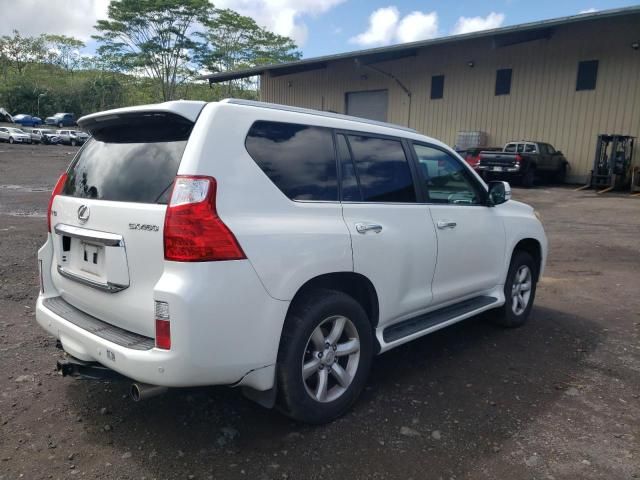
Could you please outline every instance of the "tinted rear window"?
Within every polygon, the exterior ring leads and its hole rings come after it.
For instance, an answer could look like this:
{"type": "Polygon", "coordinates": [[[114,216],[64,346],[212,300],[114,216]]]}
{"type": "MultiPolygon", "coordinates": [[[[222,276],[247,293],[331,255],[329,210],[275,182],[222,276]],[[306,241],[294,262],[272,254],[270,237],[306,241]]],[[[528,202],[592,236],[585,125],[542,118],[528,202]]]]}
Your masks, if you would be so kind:
{"type": "Polygon", "coordinates": [[[358,178],[364,201],[369,202],[416,202],[416,194],[409,165],[400,141],[365,136],[349,135],[348,139],[355,164],[358,178]]]}
{"type": "Polygon", "coordinates": [[[93,132],[94,136],[84,146],[70,167],[68,173],[68,178],[63,191],[64,195],[82,198],[142,203],[167,203],[170,189],[176,174],[193,125],[183,118],[169,115],[138,116],[115,120],[93,132]]]}
{"type": "Polygon", "coordinates": [[[336,164],[332,134],[329,129],[298,124],[263,121],[257,121],[251,128],[247,136],[245,144],[248,153],[275,185],[288,197],[293,200],[306,200],[337,201],[338,195],[336,164]]]}

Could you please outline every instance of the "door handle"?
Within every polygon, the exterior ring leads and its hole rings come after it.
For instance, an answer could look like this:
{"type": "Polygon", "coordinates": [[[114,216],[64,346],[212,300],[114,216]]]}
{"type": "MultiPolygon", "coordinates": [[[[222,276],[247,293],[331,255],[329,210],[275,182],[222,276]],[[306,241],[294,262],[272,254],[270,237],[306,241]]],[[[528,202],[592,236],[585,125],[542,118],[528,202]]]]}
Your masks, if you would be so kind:
{"type": "Polygon", "coordinates": [[[457,222],[445,220],[441,220],[437,222],[437,227],[440,229],[444,229],[449,228],[453,229],[457,226],[457,222]]]}
{"type": "Polygon", "coordinates": [[[378,224],[360,223],[356,223],[355,226],[357,232],[361,234],[365,234],[369,231],[372,231],[376,233],[380,233],[381,232],[383,227],[382,226],[378,224]]]}

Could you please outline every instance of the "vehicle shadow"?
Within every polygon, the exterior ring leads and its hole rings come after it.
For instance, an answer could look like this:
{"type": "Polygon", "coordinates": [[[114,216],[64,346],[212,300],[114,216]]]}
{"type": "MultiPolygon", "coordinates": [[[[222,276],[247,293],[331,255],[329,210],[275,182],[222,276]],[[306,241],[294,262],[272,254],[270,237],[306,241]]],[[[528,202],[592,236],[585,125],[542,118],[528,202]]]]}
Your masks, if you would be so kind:
{"type": "Polygon", "coordinates": [[[332,424],[318,427],[296,424],[277,412],[264,409],[244,399],[239,391],[226,388],[206,388],[170,391],[165,395],[138,404],[123,398],[129,385],[117,383],[72,382],[68,389],[69,400],[82,416],[85,441],[112,448],[116,461],[123,455],[146,472],[160,478],[193,475],[198,478],[320,478],[328,474],[360,478],[392,477],[397,478],[447,478],[473,471],[478,459],[499,451],[502,444],[549,410],[583,368],[583,358],[594,350],[602,335],[596,325],[581,317],[548,308],[536,307],[528,324],[520,329],[505,330],[478,319],[468,320],[393,350],[376,359],[368,385],[351,412],[332,424]],[[105,407],[112,413],[101,416],[100,408],[105,407]]]}

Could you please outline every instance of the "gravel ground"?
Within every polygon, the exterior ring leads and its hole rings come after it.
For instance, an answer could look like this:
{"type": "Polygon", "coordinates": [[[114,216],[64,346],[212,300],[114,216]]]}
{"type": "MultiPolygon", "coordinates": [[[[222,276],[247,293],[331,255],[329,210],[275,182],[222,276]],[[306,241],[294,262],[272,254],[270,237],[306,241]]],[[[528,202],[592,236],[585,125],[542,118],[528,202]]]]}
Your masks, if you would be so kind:
{"type": "Polygon", "coordinates": [[[36,251],[45,239],[48,192],[75,152],[71,147],[0,145],[0,480],[23,478],[196,479],[240,478],[261,479],[389,478],[416,479],[640,479],[640,199],[621,195],[597,196],[567,188],[514,189],[514,198],[533,204],[542,214],[550,241],[550,257],[529,324],[518,330],[503,330],[473,318],[376,358],[367,389],[351,413],[330,425],[315,428],[294,423],[274,411],[266,410],[244,399],[238,391],[222,387],[178,390],[136,405],[126,398],[127,384],[75,380],[55,375],[54,366],[61,353],[35,322],[33,309],[38,289],[36,251]]]}

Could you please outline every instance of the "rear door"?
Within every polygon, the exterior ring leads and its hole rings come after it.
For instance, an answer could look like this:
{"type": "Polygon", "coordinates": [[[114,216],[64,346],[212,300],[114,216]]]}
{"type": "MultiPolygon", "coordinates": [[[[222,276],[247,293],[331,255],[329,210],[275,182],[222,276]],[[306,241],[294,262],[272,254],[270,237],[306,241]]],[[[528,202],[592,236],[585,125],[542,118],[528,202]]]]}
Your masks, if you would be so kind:
{"type": "Polygon", "coordinates": [[[347,132],[340,132],[336,137],[341,169],[343,216],[351,235],[353,252],[354,270],[370,279],[375,286],[379,299],[380,318],[379,327],[391,324],[424,310],[432,302],[431,284],[435,267],[437,251],[435,233],[428,206],[420,203],[413,179],[415,175],[407,156],[406,146],[400,139],[347,132]]]}
{"type": "Polygon", "coordinates": [[[461,161],[442,148],[433,145],[415,143],[413,147],[418,163],[424,193],[429,204],[434,228],[437,234],[437,262],[432,287],[434,305],[460,300],[485,292],[499,284],[502,280],[500,276],[504,262],[506,243],[503,222],[496,209],[486,206],[486,191],[483,187],[461,161]]]}
{"type": "Polygon", "coordinates": [[[163,225],[168,197],[193,125],[192,121],[175,114],[133,114],[112,115],[93,127],[93,136],[80,151],[69,167],[62,194],[55,197],[51,215],[52,237],[55,252],[52,273],[53,282],[63,298],[72,305],[108,323],[147,336],[153,336],[154,328],[152,289],[164,270],[163,225]]]}

